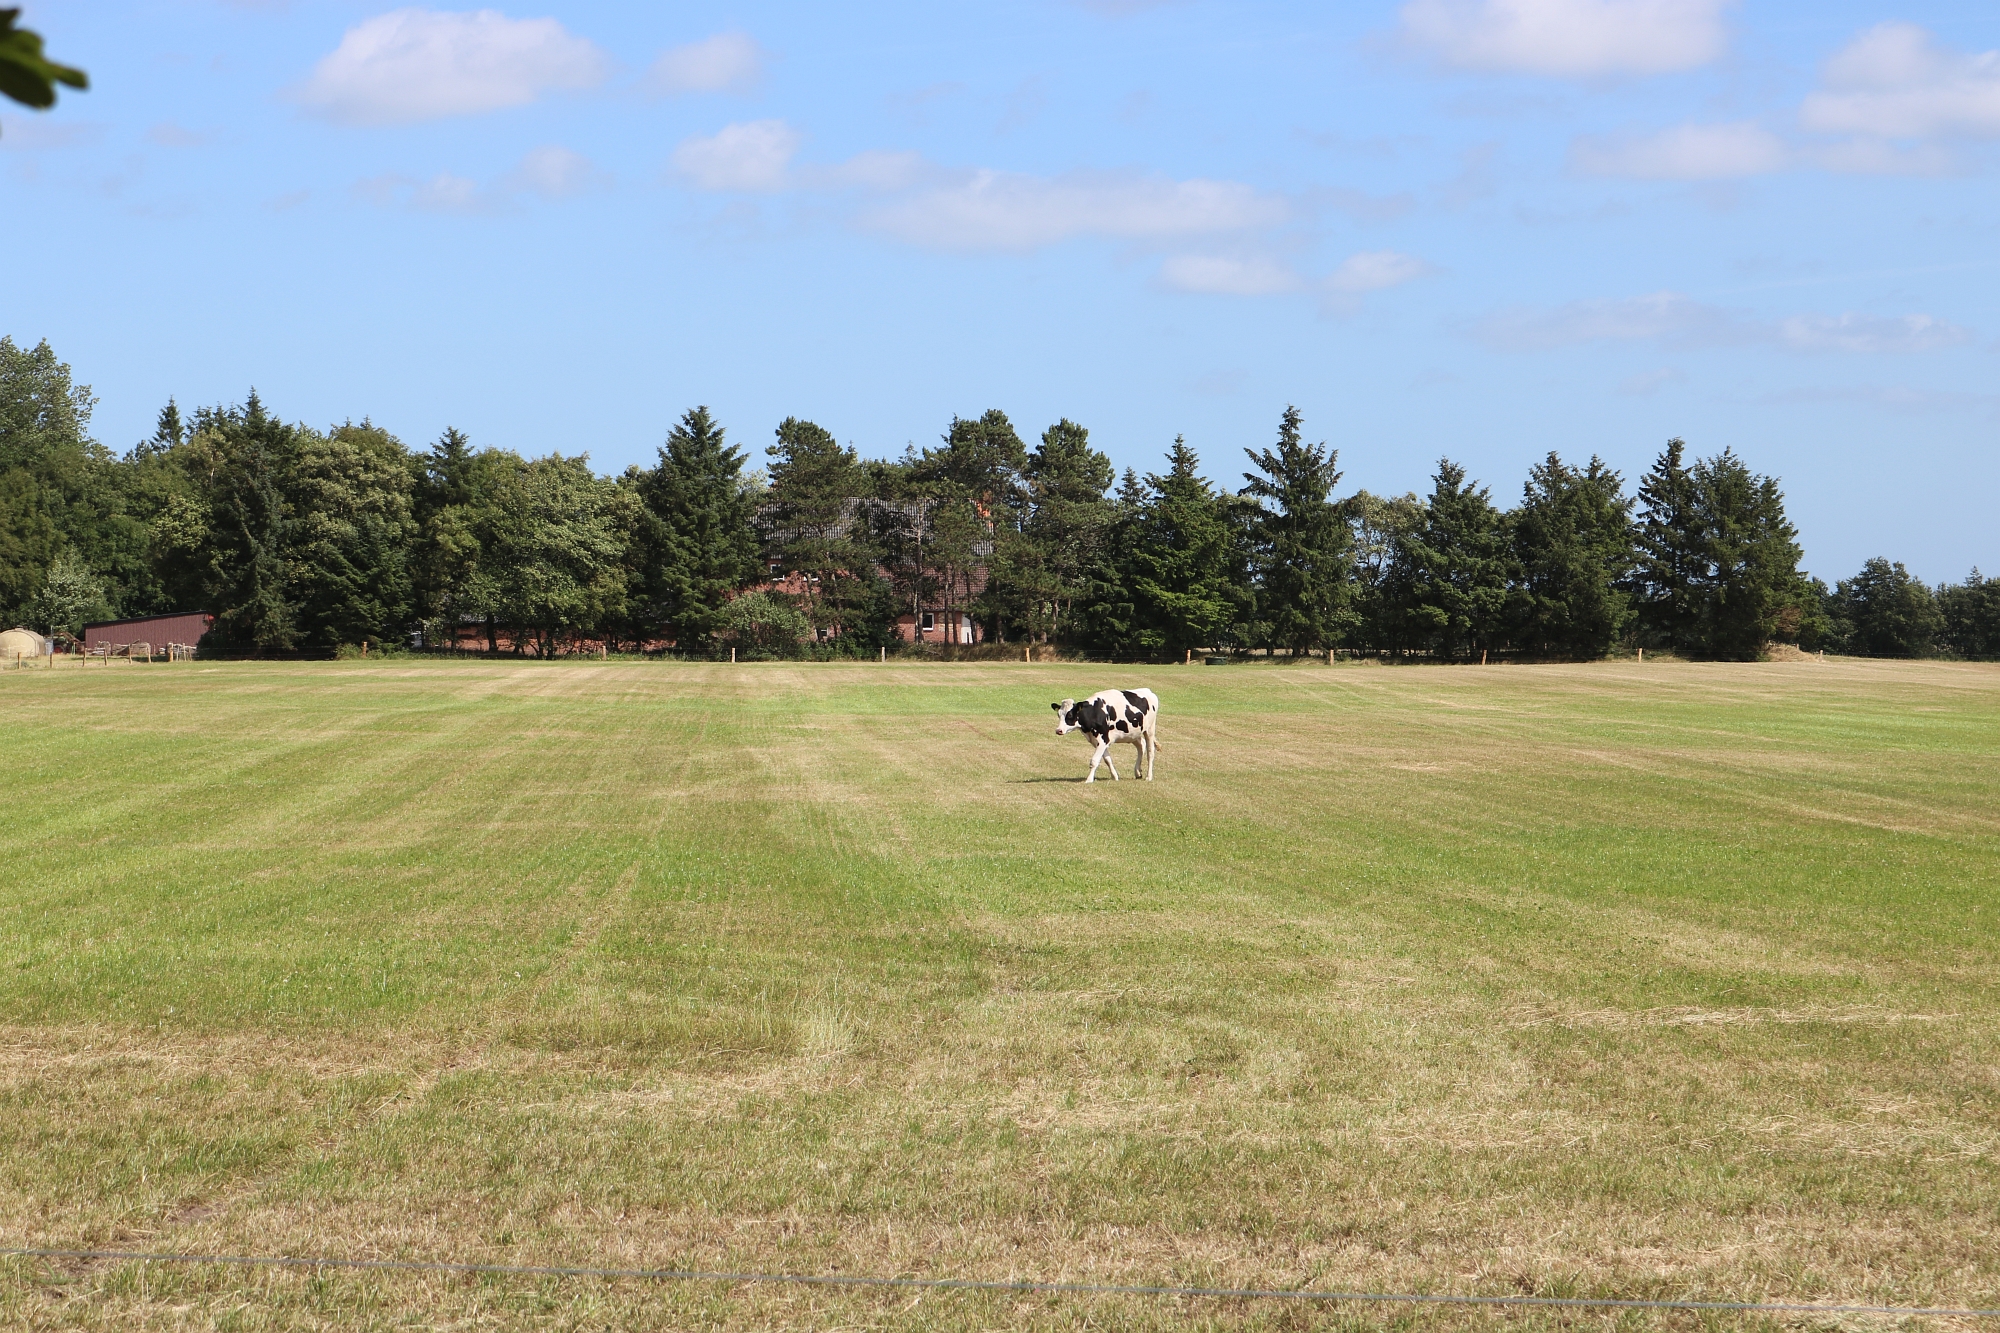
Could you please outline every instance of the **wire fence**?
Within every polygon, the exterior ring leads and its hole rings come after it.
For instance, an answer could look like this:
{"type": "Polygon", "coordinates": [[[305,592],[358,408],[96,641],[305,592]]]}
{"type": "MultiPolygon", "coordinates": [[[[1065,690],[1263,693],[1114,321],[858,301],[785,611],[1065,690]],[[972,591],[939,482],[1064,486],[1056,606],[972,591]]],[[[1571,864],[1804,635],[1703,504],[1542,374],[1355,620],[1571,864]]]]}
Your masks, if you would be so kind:
{"type": "Polygon", "coordinates": [[[463,1274],[515,1277],[791,1285],[843,1288],[1097,1296],[1132,1296],[1297,1302],[1669,1310],[1736,1313],[1794,1313],[1988,1319],[2000,1319],[2000,1309],[1647,1298],[1471,1295],[1003,1280],[468,1263],[442,1261],[236,1255],[79,1249],[0,1248],[0,1256],[60,1260],[101,1260],[148,1263],[463,1274]]]}

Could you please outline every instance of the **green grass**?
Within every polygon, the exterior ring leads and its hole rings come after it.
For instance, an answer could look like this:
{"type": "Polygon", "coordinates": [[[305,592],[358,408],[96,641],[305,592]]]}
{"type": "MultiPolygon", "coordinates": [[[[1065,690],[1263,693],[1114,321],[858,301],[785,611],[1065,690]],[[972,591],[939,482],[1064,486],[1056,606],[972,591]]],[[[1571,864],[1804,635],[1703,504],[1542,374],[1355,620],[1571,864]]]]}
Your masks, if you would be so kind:
{"type": "MultiPolygon", "coordinates": [[[[0,1244],[1135,1282],[2000,1306],[2000,668],[1927,664],[1631,665],[1473,669],[390,663],[183,665],[0,676],[0,1244]],[[1087,747],[1054,737],[1051,698],[1146,683],[1163,697],[1159,781],[1080,786],[1087,747]]],[[[1668,1325],[1711,1319],[1189,1302],[292,1273],[0,1260],[0,1325],[36,1327],[1181,1327],[1668,1325]]]]}

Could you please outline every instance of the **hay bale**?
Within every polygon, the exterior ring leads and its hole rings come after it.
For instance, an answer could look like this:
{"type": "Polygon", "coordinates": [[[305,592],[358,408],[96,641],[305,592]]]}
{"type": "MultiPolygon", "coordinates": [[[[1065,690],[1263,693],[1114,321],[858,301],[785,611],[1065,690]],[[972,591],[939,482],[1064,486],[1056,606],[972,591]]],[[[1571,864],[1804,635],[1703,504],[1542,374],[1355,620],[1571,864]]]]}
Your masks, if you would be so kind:
{"type": "Polygon", "coordinates": [[[48,653],[47,641],[41,634],[19,627],[0,632],[0,661],[12,662],[16,657],[43,657],[48,653]]]}

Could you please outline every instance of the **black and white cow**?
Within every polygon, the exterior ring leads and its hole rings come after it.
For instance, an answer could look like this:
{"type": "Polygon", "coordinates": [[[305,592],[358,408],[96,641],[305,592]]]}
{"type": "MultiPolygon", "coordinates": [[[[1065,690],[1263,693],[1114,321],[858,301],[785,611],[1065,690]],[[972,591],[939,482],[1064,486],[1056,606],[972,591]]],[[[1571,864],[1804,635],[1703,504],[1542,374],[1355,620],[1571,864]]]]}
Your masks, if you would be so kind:
{"type": "Polygon", "coordinates": [[[1157,696],[1149,689],[1101,691],[1083,702],[1067,699],[1051,705],[1059,717],[1057,735],[1065,735],[1072,730],[1081,730],[1096,743],[1087,782],[1093,782],[1100,761],[1109,767],[1114,781],[1120,778],[1108,754],[1111,744],[1131,743],[1141,751],[1133,766],[1137,777],[1141,761],[1145,765],[1144,778],[1152,781],[1154,763],[1159,745],[1156,726],[1160,705],[1157,696]]]}

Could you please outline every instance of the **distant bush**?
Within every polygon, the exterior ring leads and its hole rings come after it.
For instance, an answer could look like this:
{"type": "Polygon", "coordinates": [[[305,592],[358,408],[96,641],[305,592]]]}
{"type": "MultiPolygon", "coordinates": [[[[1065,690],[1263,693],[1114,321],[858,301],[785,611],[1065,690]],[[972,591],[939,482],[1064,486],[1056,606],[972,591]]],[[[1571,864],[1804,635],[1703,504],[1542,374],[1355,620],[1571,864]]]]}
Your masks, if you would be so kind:
{"type": "Polygon", "coordinates": [[[778,596],[764,592],[752,592],[734,598],[724,606],[716,622],[717,640],[725,647],[733,647],[752,656],[795,658],[803,655],[813,632],[811,621],[792,604],[778,596]]]}

